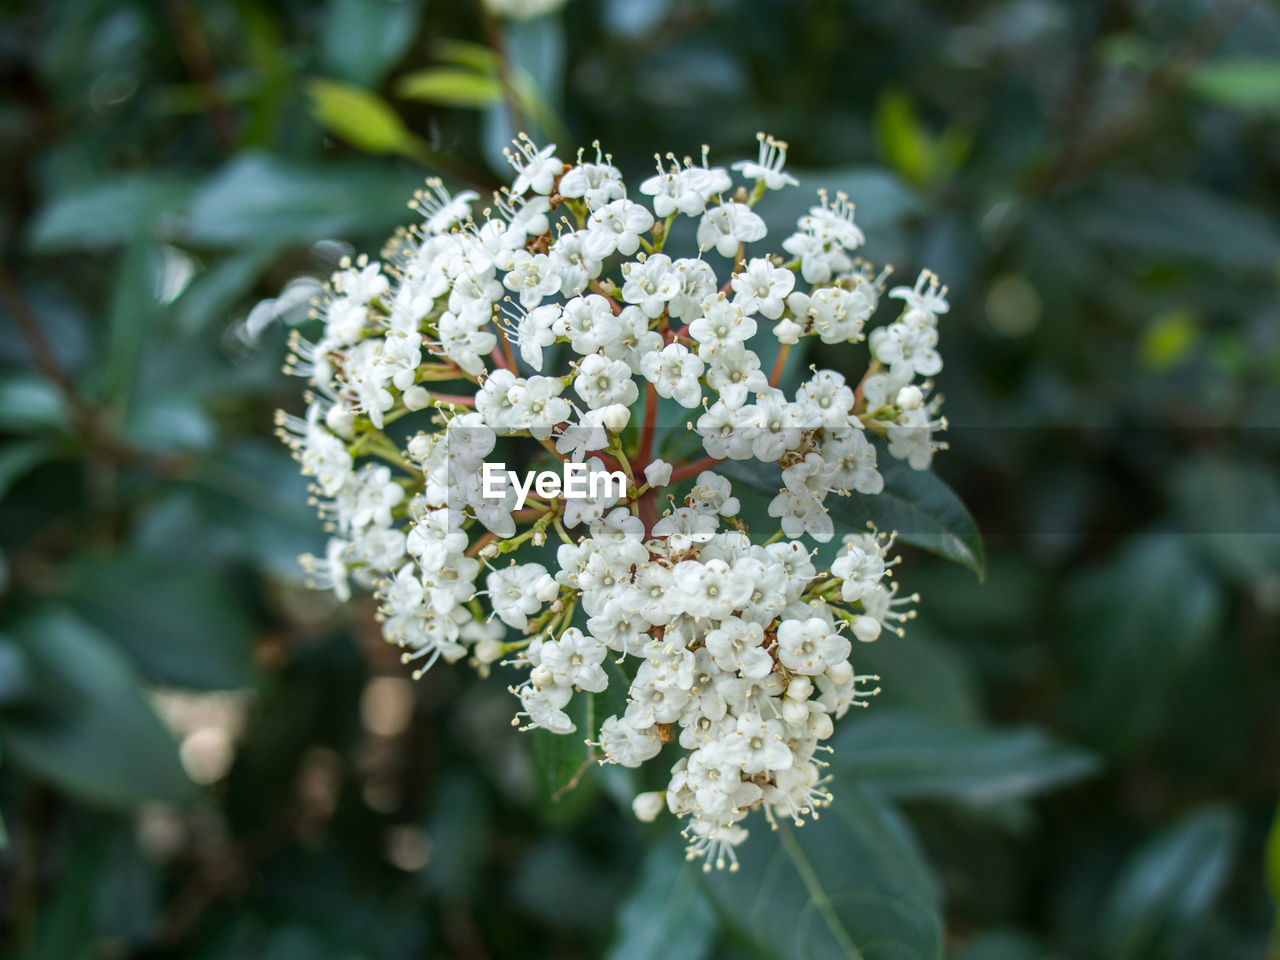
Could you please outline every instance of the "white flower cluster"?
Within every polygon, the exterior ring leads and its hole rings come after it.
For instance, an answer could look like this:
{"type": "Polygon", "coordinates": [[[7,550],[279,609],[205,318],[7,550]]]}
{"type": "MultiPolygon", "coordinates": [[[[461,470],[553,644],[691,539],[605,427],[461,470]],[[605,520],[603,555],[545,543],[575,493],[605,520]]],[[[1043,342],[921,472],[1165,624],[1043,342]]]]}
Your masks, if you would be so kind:
{"type": "Polygon", "coordinates": [[[752,249],[767,233],[754,208],[765,192],[797,184],[784,170],[786,145],[762,135],[758,159],[732,165],[748,183],[738,186],[725,168],[668,155],[633,198],[607,154],[569,164],[523,138],[511,156],[515,181],[475,218],[473,192],[451,195],[436,181],[414,200],[424,222],[394,237],[381,261],[343,265],[316,309],[324,329],[315,344],[295,336],[288,368],[311,381],[306,417],[281,416],[281,431],[310,478],[333,535],[324,556],[303,558],[313,582],[347,599],[352,580],[378,593],[384,636],[425,665],[468,657],[484,671],[503,657],[528,673],[514,691],[527,724],[559,734],[585,734],[600,761],[638,767],[670,745],[679,751],[665,790],[636,797],[636,815],[651,819],[663,805],[685,819],[691,854],[731,864],[751,809],[798,820],[829,800],[819,755],[836,719],[872,692],[850,666],[851,637],[866,642],[910,616],[888,582],[890,537],[873,531],[847,535],[824,570],[803,537],[825,544],[836,532],[825,502],[831,494],[878,494],[884,486],[869,433],[885,438],[890,454],[921,470],[930,464],[941,422],[926,378],[940,371],[936,318],[947,310],[945,290],[927,270],[914,286],[889,291],[904,307],[894,321],[867,332],[886,280],[852,255],[864,239],[847,198],[821,195],[774,255],[752,249]],[[485,496],[481,469],[501,438],[525,437],[549,463],[581,463],[626,474],[627,487],[583,500],[532,490],[523,503],[485,496]],[[782,486],[766,510],[780,528],[764,540],[751,536],[731,484],[714,467],[727,459],[777,465],[782,486]],[[779,388],[789,351],[807,337],[829,345],[865,339],[872,359],[860,383],[816,367],[790,395],[779,388]],[[575,693],[601,693],[615,683],[626,687],[625,708],[582,731],[571,715],[575,693]],[[702,449],[692,458],[659,449],[659,406],[665,418],[687,411],[664,435],[676,441],[693,431],[702,449]],[[683,216],[699,256],[674,258],[663,251],[683,216]],[[778,357],[768,373],[751,343],[772,337],[778,357]],[[680,501],[658,489],[691,482],[680,501]]]}

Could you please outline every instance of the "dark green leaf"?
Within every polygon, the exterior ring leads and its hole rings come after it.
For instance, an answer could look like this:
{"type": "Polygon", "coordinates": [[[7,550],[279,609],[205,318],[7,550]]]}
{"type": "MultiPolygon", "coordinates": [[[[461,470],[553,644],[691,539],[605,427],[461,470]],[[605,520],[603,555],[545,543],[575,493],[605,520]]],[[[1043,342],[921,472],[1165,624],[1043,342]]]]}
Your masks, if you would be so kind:
{"type": "Polygon", "coordinates": [[[138,548],[169,561],[180,562],[182,544],[195,540],[205,545],[213,555],[243,559],[284,578],[297,578],[299,554],[323,550],[323,525],[307,501],[307,480],[281,445],[254,438],[245,438],[228,448],[224,446],[198,464],[189,486],[175,491],[165,504],[146,516],[139,530],[138,548]]]}
{"type": "Polygon", "coordinates": [[[1265,854],[1265,872],[1267,886],[1273,903],[1280,909],[1280,806],[1279,804],[1268,837],[1265,854]]]}
{"type": "Polygon", "coordinates": [[[836,801],[817,819],[798,829],[783,821],[777,833],[757,828],[739,851],[741,870],[712,872],[708,884],[721,917],[772,960],[932,960],[941,956],[942,942],[937,889],[905,823],[893,809],[848,783],[838,783],[836,801]]]}
{"type": "Polygon", "coordinates": [[[27,708],[0,713],[0,732],[9,758],[18,765],[87,801],[112,807],[131,807],[144,800],[182,801],[192,794],[192,784],[181,768],[174,739],[153,711],[132,668],[105,637],[70,612],[49,608],[14,625],[11,632],[21,642],[38,684],[38,701],[27,708]]]}
{"type": "Polygon", "coordinates": [[[147,403],[140,402],[131,410],[123,428],[124,435],[136,446],[155,451],[185,451],[208,450],[216,439],[214,425],[199,404],[187,398],[160,397],[147,403]]]}
{"type": "Polygon", "coordinates": [[[882,679],[882,692],[872,703],[872,711],[900,708],[943,723],[971,724],[977,721],[980,712],[978,691],[970,664],[950,645],[930,635],[922,622],[914,621],[902,638],[885,634],[876,642],[857,645],[852,654],[852,662],[859,674],[878,674],[882,679]]]}
{"type": "Polygon", "coordinates": [[[192,332],[213,328],[222,329],[238,302],[247,297],[259,278],[282,249],[277,243],[252,246],[222,260],[196,276],[189,286],[174,303],[175,324],[183,331],[192,332]]]}
{"type": "Polygon", "coordinates": [[[1047,951],[1041,947],[1029,936],[1021,932],[1010,930],[999,930],[982,934],[968,942],[954,956],[954,960],[1044,960],[1048,955],[1047,951]]]}
{"type": "Polygon", "coordinates": [[[665,842],[652,848],[646,857],[635,884],[625,897],[618,911],[617,933],[606,955],[607,960],[699,960],[709,953],[716,927],[715,913],[698,879],[695,866],[687,862],[679,843],[672,837],[665,842]]]}
{"type": "Polygon", "coordinates": [[[108,838],[102,830],[72,849],[64,881],[52,891],[38,921],[33,948],[23,960],[87,960],[92,957],[95,937],[95,899],[100,890],[112,884],[106,877],[109,866],[108,838]]]}
{"type": "Polygon", "coordinates": [[[192,192],[193,186],[189,181],[166,176],[137,176],[104,183],[98,183],[55,196],[41,211],[33,225],[30,242],[33,250],[42,253],[58,253],[76,249],[103,248],[124,244],[139,237],[169,229],[192,192]]]}
{"type": "Polygon", "coordinates": [[[31,673],[24,650],[11,638],[4,634],[0,634],[0,708],[19,703],[30,694],[32,681],[31,673]]]}
{"type": "Polygon", "coordinates": [[[1125,181],[1080,206],[1081,223],[1089,236],[1103,245],[1130,256],[1134,253],[1183,259],[1195,266],[1211,264],[1229,272],[1272,277],[1280,251],[1280,235],[1275,224],[1260,209],[1223,198],[1219,195],[1191,185],[1160,186],[1144,181],[1125,181]]]}
{"type": "Polygon", "coordinates": [[[1280,485],[1273,470],[1260,463],[1230,461],[1220,457],[1203,457],[1183,464],[1173,478],[1173,491],[1178,511],[1187,531],[1196,534],[1190,545],[1202,552],[1229,575],[1250,581],[1263,582],[1280,568],[1280,485]]]}
{"type": "Polygon", "coordinates": [[[1100,920],[1101,940],[1100,956],[1109,960],[1154,960],[1171,955],[1180,938],[1186,936],[1214,903],[1232,865],[1239,826],[1236,815],[1228,809],[1213,806],[1185,816],[1152,839],[1128,861],[1110,891],[1100,920]]]}
{"type": "Polygon", "coordinates": [[[286,243],[388,231],[409,218],[406,207],[417,178],[403,176],[381,165],[332,163],[322,168],[302,166],[260,153],[245,153],[236,158],[197,193],[189,210],[185,236],[193,243],[218,247],[254,243],[286,243]]]}
{"type": "Polygon", "coordinates": [[[406,52],[416,33],[421,13],[422,0],[328,0],[322,39],[322,62],[330,72],[351,82],[367,87],[376,87],[385,75],[406,52]]]}
{"type": "MultiPolygon", "coordinates": [[[[985,571],[984,549],[975,522],[951,488],[930,471],[918,471],[880,451],[879,468],[885,480],[885,489],[878,495],[829,496],[825,502],[833,521],[852,530],[863,531],[869,521],[881,532],[896,531],[900,540],[933,552],[971,569],[981,578],[985,571]]],[[[781,472],[777,466],[745,461],[725,461],[716,467],[716,471],[766,493],[775,493],[782,487],[781,472]]]]}
{"type": "Polygon", "coordinates": [[[565,710],[578,728],[574,733],[560,735],[538,728],[528,731],[533,759],[543,788],[543,797],[560,799],[570,792],[569,785],[579,776],[579,786],[591,773],[590,767],[583,768],[593,749],[583,742],[593,738],[594,728],[588,721],[588,714],[593,711],[593,693],[577,692],[565,710]]]}
{"type": "Polygon", "coordinates": [[[1215,633],[1224,610],[1219,587],[1195,563],[1182,536],[1153,534],[1130,541],[1116,560],[1096,571],[1083,585],[1072,608],[1073,654],[1087,680],[1075,708],[1093,742],[1114,749],[1127,748],[1160,728],[1180,682],[1187,676],[1215,633]]]}
{"type": "Polygon", "coordinates": [[[33,374],[17,374],[0,378],[0,428],[24,432],[55,430],[64,433],[69,427],[65,406],[57,390],[43,377],[33,374]]]}
{"type": "Polygon", "coordinates": [[[149,678],[162,683],[201,689],[218,689],[244,686],[252,682],[252,627],[241,599],[209,569],[191,563],[182,566],[127,555],[84,561],[73,576],[67,602],[131,656],[149,678]]]}
{"type": "Polygon", "coordinates": [[[123,410],[128,404],[134,390],[136,375],[144,348],[153,338],[160,307],[156,294],[161,266],[157,249],[147,240],[138,240],[119,257],[115,284],[107,324],[107,339],[104,345],[101,367],[94,372],[102,395],[123,410]]]}
{"type": "Polygon", "coordinates": [[[1093,774],[1097,769],[1097,761],[1085,751],[1050,739],[1039,731],[1027,728],[990,730],[958,727],[904,711],[878,710],[873,706],[865,717],[855,717],[845,722],[836,737],[833,766],[840,775],[850,777],[889,796],[941,798],[983,805],[1028,797],[1093,774]]]}
{"type": "Polygon", "coordinates": [[[11,442],[0,452],[0,499],[4,496],[15,483],[38,466],[58,455],[58,445],[45,439],[31,439],[11,442]]]}

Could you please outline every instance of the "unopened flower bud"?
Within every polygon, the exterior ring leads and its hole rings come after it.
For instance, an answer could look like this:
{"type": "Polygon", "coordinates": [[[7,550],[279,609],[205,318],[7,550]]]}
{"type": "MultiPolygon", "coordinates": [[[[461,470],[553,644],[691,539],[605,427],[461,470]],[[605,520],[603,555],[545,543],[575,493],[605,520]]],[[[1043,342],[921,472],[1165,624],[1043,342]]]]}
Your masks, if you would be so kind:
{"type": "Polygon", "coordinates": [[[500,659],[504,652],[502,643],[492,639],[483,639],[476,644],[473,651],[475,657],[481,664],[491,664],[500,659]]]}
{"type": "Polygon", "coordinates": [[[354,410],[344,404],[333,404],[325,414],[325,422],[329,429],[339,436],[349,439],[353,434],[356,414],[354,410]]]}
{"type": "Polygon", "coordinates": [[[900,389],[896,398],[896,405],[901,409],[905,411],[912,411],[920,408],[923,403],[923,395],[919,387],[911,384],[900,389]]]}
{"type": "Polygon", "coordinates": [[[618,403],[605,406],[601,412],[601,416],[604,426],[615,433],[624,429],[630,421],[630,411],[627,406],[618,403]]]}
{"type": "Polygon", "coordinates": [[[531,683],[536,687],[545,687],[553,685],[554,681],[554,675],[550,668],[544,665],[539,665],[532,670],[530,676],[531,683]]]}
{"type": "Polygon", "coordinates": [[[414,411],[424,409],[431,405],[431,397],[428,391],[420,385],[414,384],[402,393],[402,399],[407,409],[414,411]]]}
{"type": "Polygon", "coordinates": [[[855,617],[852,623],[853,634],[861,641],[868,642],[876,640],[881,632],[881,624],[872,617],[863,615],[855,617]]]}
{"type": "Polygon", "coordinates": [[[853,675],[853,671],[851,666],[848,661],[842,661],[828,667],[826,671],[826,676],[831,682],[837,686],[841,686],[850,681],[853,675]]]}
{"type": "Polygon", "coordinates": [[[647,465],[643,471],[645,479],[649,486],[654,488],[666,486],[670,483],[672,472],[672,465],[661,459],[656,459],[647,465]]]}
{"type": "Polygon", "coordinates": [[[808,676],[800,675],[793,678],[788,684],[786,694],[788,698],[800,701],[807,700],[812,694],[813,690],[813,686],[812,682],[808,676]]]}
{"type": "Polygon", "coordinates": [[[556,598],[559,592],[559,586],[555,580],[549,575],[543,575],[534,585],[534,594],[537,599],[542,602],[547,602],[556,598]]]}
{"type": "Polygon", "coordinates": [[[834,730],[833,720],[829,714],[821,712],[813,712],[809,714],[807,727],[809,735],[819,740],[829,738],[834,730]]]}
{"type": "Polygon", "coordinates": [[[805,722],[809,715],[810,711],[806,701],[788,698],[783,701],[781,711],[783,717],[788,723],[797,725],[805,722]]]}
{"type": "Polygon", "coordinates": [[[666,804],[664,793],[651,791],[638,794],[634,799],[632,805],[633,812],[637,819],[643,822],[652,822],[664,808],[666,804]]]}

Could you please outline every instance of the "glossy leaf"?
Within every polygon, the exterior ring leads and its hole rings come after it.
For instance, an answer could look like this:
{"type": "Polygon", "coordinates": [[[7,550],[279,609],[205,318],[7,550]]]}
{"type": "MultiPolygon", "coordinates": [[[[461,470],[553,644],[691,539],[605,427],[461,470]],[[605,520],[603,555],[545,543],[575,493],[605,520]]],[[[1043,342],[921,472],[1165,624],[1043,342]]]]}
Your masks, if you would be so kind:
{"type": "Polygon", "coordinates": [[[17,432],[42,432],[47,431],[62,432],[70,428],[65,405],[57,390],[44,377],[32,373],[15,375],[0,380],[0,428],[17,432]]]}
{"type": "Polygon", "coordinates": [[[163,176],[131,176],[112,181],[88,184],[55,196],[40,212],[31,229],[30,244],[34,252],[57,253],[80,249],[99,249],[120,245],[158,229],[167,229],[174,225],[183,206],[192,193],[193,186],[188,180],[163,176]]]}
{"type": "Polygon", "coordinates": [[[776,833],[757,829],[739,850],[740,870],[711,872],[706,882],[722,919],[770,960],[936,960],[942,951],[938,892],[907,825],[894,810],[842,778],[831,787],[839,799],[816,820],[799,829],[784,821],[776,833]]]}
{"type": "Polygon", "coordinates": [[[176,744],[149,704],[134,670],[106,638],[72,613],[50,607],[12,626],[11,633],[21,642],[40,691],[29,705],[0,712],[0,732],[8,760],[87,802],[112,807],[130,807],[145,800],[181,801],[192,795],[192,785],[179,764],[176,744]]]}
{"type": "Polygon", "coordinates": [[[1110,891],[1101,918],[1101,940],[1099,956],[1105,960],[1153,960],[1172,955],[1178,943],[1198,923],[1217,898],[1232,864],[1240,825],[1235,815],[1226,808],[1210,807],[1185,816],[1154,837],[1129,859],[1110,891]]]}
{"type": "Polygon", "coordinates": [[[80,614],[127,652],[148,678],[160,683],[204,689],[242,687],[253,679],[251,660],[252,634],[250,622],[240,601],[213,569],[192,563],[178,566],[141,557],[115,556],[84,561],[73,575],[68,601],[80,614]]]}
{"type": "MultiPolygon", "coordinates": [[[[974,520],[952,489],[930,471],[915,471],[904,463],[891,458],[881,450],[878,467],[885,479],[885,489],[878,495],[853,494],[847,497],[831,495],[824,502],[834,522],[850,531],[862,532],[870,521],[881,532],[896,531],[900,540],[933,552],[973,570],[981,578],[985,572],[985,557],[982,542],[974,520]]],[[[780,469],[776,465],[724,460],[715,470],[732,479],[741,481],[766,494],[775,494],[782,486],[780,469]]]]}
{"type": "Polygon", "coordinates": [[[382,166],[359,163],[329,164],[322,168],[305,166],[260,153],[248,152],[239,155],[200,189],[189,208],[184,234],[191,243],[218,247],[242,244],[304,242],[391,229],[407,218],[405,203],[416,185],[417,177],[406,177],[382,166]]]}
{"type": "Polygon", "coordinates": [[[1077,639],[1071,651],[1087,681],[1075,709],[1092,741],[1114,750],[1126,749],[1160,729],[1164,711],[1177,708],[1172,701],[1178,686],[1205,651],[1223,615],[1222,596],[1217,586],[1195,562],[1182,536],[1153,534],[1130,541],[1119,556],[1080,585],[1072,613],[1073,636],[1077,639]]]}
{"type": "Polygon", "coordinates": [[[928,797],[984,805],[1029,797],[1094,774],[1099,767],[1094,757],[1085,751],[1059,742],[1034,729],[979,729],[947,724],[905,711],[880,710],[872,707],[865,716],[856,716],[843,723],[835,738],[832,764],[839,773],[889,796],[912,798],[928,797]]]}
{"type": "Polygon", "coordinates": [[[697,873],[697,866],[689,863],[675,837],[653,847],[644,860],[635,883],[622,902],[617,915],[617,931],[605,960],[699,960],[709,954],[717,925],[715,913],[697,873]]]}
{"type": "Polygon", "coordinates": [[[321,53],[324,65],[333,74],[353,83],[367,87],[375,86],[405,53],[413,41],[421,15],[422,0],[329,0],[326,7],[321,53]]]}

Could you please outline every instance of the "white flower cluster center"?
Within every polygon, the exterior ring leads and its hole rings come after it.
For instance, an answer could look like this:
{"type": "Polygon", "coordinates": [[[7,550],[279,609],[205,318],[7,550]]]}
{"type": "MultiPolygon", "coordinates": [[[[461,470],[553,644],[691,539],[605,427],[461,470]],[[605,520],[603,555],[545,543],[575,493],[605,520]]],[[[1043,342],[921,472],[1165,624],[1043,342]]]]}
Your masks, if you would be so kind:
{"type": "Polygon", "coordinates": [[[750,810],[798,820],[828,800],[820,757],[836,719],[873,692],[850,665],[851,639],[874,641],[889,622],[905,619],[885,555],[893,538],[874,531],[848,533],[822,570],[811,545],[834,540],[829,496],[881,493],[874,435],[917,470],[929,467],[942,422],[927,379],[941,369],[936,321],[949,307],[934,275],[888,293],[903,304],[893,321],[871,330],[886,278],[854,256],[864,239],[847,198],[821,195],[774,254],[760,250],[767,224],[753,208],[766,192],[797,185],[785,169],[786,145],[762,135],[759,158],[732,165],[747,183],[736,186],[730,170],[669,155],[632,195],[608,155],[570,163],[522,138],[511,155],[515,181],[477,216],[471,191],[453,196],[434,180],[413,202],[424,222],[394,237],[380,261],[343,264],[316,308],[323,330],[314,344],[295,335],[288,368],[310,380],[306,416],[280,415],[281,432],[310,478],[333,535],[324,556],[302,558],[313,583],[347,599],[352,582],[377,591],[384,635],[424,665],[469,658],[484,672],[501,659],[526,672],[515,687],[527,725],[585,737],[594,759],[633,767],[675,752],[666,789],[637,796],[636,815],[651,819],[664,806],[685,820],[691,854],[731,865],[750,810]],[[628,483],[587,500],[528,491],[521,501],[486,496],[485,465],[497,446],[522,437],[548,463],[622,472],[628,483]],[[868,340],[871,361],[859,382],[815,366],[790,394],[780,388],[790,350],[808,338],[832,345],[868,340]],[[774,531],[748,530],[725,460],[781,471],[776,494],[755,522],[774,531]],[[625,687],[625,706],[582,731],[574,704],[617,685],[625,687]],[[663,250],[686,217],[699,255],[676,258],[663,250]],[[764,342],[776,355],[768,370],[753,345],[764,342]],[[659,491],[688,488],[680,500],[659,491]]]}

